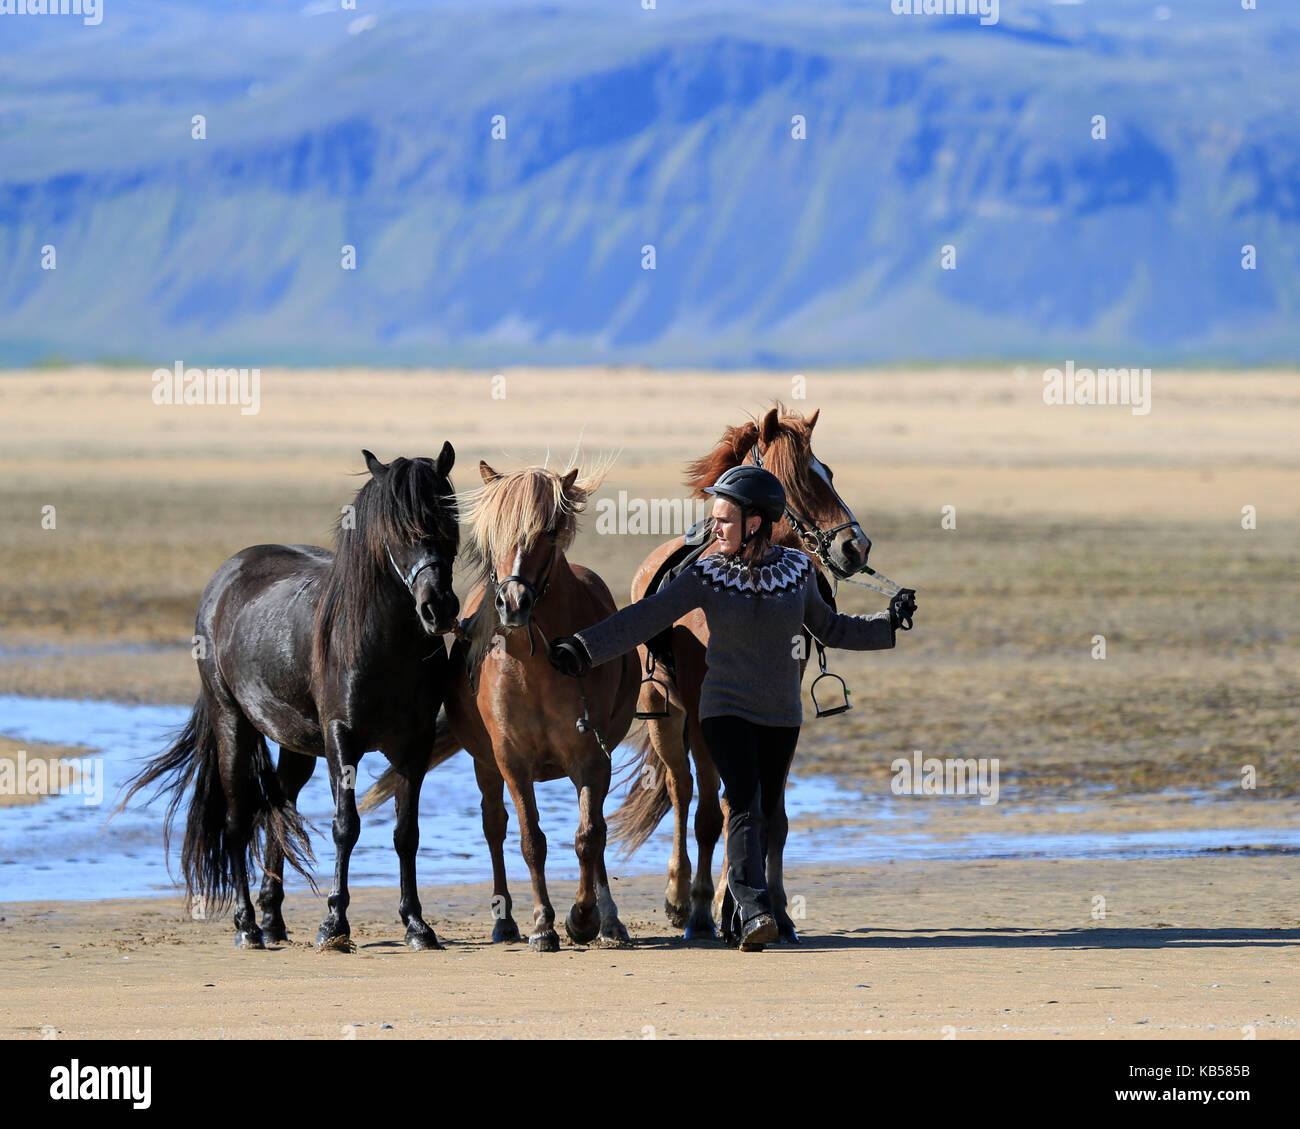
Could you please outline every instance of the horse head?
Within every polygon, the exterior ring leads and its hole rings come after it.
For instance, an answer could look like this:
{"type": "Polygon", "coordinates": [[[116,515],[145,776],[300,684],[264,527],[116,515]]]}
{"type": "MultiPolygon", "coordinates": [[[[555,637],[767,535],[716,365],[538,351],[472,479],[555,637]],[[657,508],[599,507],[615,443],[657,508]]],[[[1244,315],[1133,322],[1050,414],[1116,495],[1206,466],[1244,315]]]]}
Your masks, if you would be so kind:
{"type": "Polygon", "coordinates": [[[760,419],[727,429],[714,451],[687,467],[691,482],[698,494],[728,468],[748,461],[769,470],[779,478],[788,495],[784,520],[774,529],[774,540],[797,540],[833,575],[841,579],[859,572],[867,562],[871,541],[834,487],[832,470],[813,453],[811,435],[819,417],[819,409],[807,417],[785,410],[779,402],[760,419]]]}
{"type": "Polygon", "coordinates": [[[356,523],[364,549],[381,573],[400,583],[409,593],[422,629],[431,636],[446,634],[456,627],[460,604],[452,588],[452,570],[459,543],[456,497],[448,477],[455,460],[454,448],[446,441],[437,459],[400,457],[385,465],[369,451],[363,452],[372,480],[358,493],[356,523]]]}
{"type": "Polygon", "coordinates": [[[599,477],[581,477],[577,466],[562,475],[543,467],[530,467],[503,475],[484,462],[479,462],[483,485],[471,501],[471,517],[474,527],[474,542],[487,588],[484,598],[492,600],[499,625],[507,630],[527,625],[576,534],[578,515],[599,482],[599,477]]]}

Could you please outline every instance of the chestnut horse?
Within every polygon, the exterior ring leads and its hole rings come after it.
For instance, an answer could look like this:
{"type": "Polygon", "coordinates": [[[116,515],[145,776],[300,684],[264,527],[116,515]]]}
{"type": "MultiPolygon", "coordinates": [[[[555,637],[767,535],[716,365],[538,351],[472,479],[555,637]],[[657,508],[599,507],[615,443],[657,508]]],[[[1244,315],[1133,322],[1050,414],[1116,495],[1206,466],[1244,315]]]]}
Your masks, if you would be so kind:
{"type": "MultiPolygon", "coordinates": [[[[577,894],[564,926],[574,943],[625,943],[629,939],[610,893],[604,860],[607,832],[603,809],[611,778],[610,754],[627,733],[636,704],[637,680],[631,654],[596,668],[578,682],[555,671],[547,660],[548,640],[579,631],[618,610],[607,585],[592,571],[566,559],[577,530],[577,516],[600,481],[600,473],[580,477],[577,467],[563,475],[535,466],[503,476],[481,461],[482,489],[464,498],[473,528],[472,551],[480,570],[466,603],[471,618],[465,638],[453,646],[446,709],[451,735],[436,742],[429,768],[464,747],[473,757],[482,800],[482,822],[493,865],[493,941],[520,940],[506,879],[503,845],[508,824],[502,789],[508,785],[521,827],[521,849],[532,879],[534,906],[530,946],[539,951],[559,951],[559,941],[544,872],[548,843],[539,825],[534,782],[569,777],[578,793],[579,824],[574,844],[581,870],[577,894]]],[[[362,800],[363,811],[391,795],[396,773],[390,768],[362,800]]]]}
{"type": "MultiPolygon", "coordinates": [[[[685,937],[714,936],[712,859],[724,825],[718,773],[709,755],[698,717],[709,634],[705,615],[698,608],[677,621],[670,633],[671,665],[655,667],[656,682],[644,682],[637,707],[645,715],[667,710],[668,717],[648,720],[629,774],[641,778],[609,821],[615,838],[631,851],[645,842],[671,807],[675,817],[673,845],[664,908],[672,924],[685,928],[685,937]],[[700,788],[695,824],[698,860],[693,882],[687,839],[687,820],[692,791],[689,757],[693,757],[700,788]]],[[[758,420],[727,428],[714,450],[687,465],[688,482],[698,498],[727,469],[748,462],[762,466],[780,478],[789,499],[784,519],[773,527],[773,543],[803,549],[823,571],[840,580],[857,572],[866,564],[871,542],[834,488],[832,471],[813,454],[810,438],[820,412],[807,417],[785,411],[779,403],[758,420]]],[[[768,836],[767,880],[782,941],[798,942],[797,933],[787,911],[781,864],[788,829],[783,796],[768,836]]],[[[682,536],[655,549],[639,567],[632,584],[632,599],[640,599],[662,565],[684,544],[682,536]]],[[[648,647],[642,644],[638,651],[644,668],[648,647]]]]}
{"type": "Polygon", "coordinates": [[[286,859],[305,876],[310,847],[294,801],[318,757],[326,757],[334,799],[335,876],[317,946],[350,951],[348,863],[360,829],[355,799],[356,767],[365,751],[382,749],[398,777],[395,841],[402,876],[399,910],[412,949],[439,949],[434,932],[422,919],[415,869],[419,793],[445,687],[447,652],[440,636],[455,629],[459,605],[450,583],[459,541],[456,499],[448,478],[455,450],[445,442],[437,460],[398,458],[388,465],[363,451],[370,476],[338,525],[334,553],[314,546],[261,545],[245,549],[219,568],[203,592],[196,620],[202,688],[189,722],[172,746],[134,777],[122,805],[151,783],[172,794],[166,833],[188,786],[193,785],[181,859],[189,896],[208,909],[234,901],[238,948],[265,948],[264,931],[256,923],[247,880],[247,856],[263,832],[266,840],[265,939],[284,941],[282,867],[286,859]],[[266,737],[281,745],[280,775],[272,771],[266,737]]]}

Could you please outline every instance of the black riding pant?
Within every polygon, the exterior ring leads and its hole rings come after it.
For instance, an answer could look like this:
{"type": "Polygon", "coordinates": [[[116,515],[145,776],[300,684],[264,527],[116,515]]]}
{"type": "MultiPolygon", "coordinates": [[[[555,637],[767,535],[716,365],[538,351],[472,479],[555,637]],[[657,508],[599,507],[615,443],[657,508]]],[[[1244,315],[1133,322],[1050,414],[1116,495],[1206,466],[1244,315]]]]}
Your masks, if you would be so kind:
{"type": "Polygon", "coordinates": [[[711,756],[724,785],[729,808],[727,837],[728,885],[736,904],[736,913],[742,927],[759,914],[773,912],[765,874],[769,824],[781,801],[783,785],[796,747],[800,727],[764,726],[737,716],[702,717],[700,724],[711,756]]]}

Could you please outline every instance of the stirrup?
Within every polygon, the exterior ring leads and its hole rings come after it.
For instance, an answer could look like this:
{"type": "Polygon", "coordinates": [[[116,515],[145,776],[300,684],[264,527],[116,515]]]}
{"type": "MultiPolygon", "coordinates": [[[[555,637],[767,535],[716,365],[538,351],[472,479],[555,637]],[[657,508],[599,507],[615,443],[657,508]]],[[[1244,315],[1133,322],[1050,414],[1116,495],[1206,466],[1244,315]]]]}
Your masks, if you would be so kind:
{"type": "Polygon", "coordinates": [[[666,719],[672,716],[668,705],[669,699],[669,692],[667,686],[661,679],[654,677],[656,662],[654,655],[647,648],[647,656],[646,675],[641,681],[638,692],[638,704],[640,696],[640,691],[650,684],[654,684],[662,694],[664,705],[662,711],[643,711],[638,707],[633,715],[635,719],[642,720],[666,719]]]}
{"type": "Polygon", "coordinates": [[[820,673],[813,681],[810,687],[810,692],[815,710],[815,717],[820,718],[834,716],[851,710],[850,693],[843,678],[827,670],[825,647],[818,641],[817,646],[820,673]],[[823,707],[818,701],[816,691],[817,684],[827,678],[837,681],[840,685],[843,698],[842,704],[830,707],[823,707]]]}

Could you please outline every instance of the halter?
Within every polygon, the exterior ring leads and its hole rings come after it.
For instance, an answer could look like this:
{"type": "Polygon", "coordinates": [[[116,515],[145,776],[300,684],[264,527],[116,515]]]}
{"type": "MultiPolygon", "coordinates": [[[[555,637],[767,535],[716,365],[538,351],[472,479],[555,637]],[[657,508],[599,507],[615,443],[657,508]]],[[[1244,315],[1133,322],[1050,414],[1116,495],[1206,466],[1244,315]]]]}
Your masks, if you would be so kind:
{"type": "Polygon", "coordinates": [[[417,560],[408,573],[404,574],[396,562],[386,541],[384,545],[389,561],[398,577],[411,595],[414,596],[414,587],[415,581],[421,572],[443,562],[441,556],[435,551],[429,553],[417,560]]]}
{"type": "MultiPolygon", "coordinates": [[[[806,546],[811,549],[819,561],[832,575],[836,580],[847,579],[849,575],[831,561],[830,550],[835,535],[841,530],[860,526],[849,508],[835,490],[833,484],[828,483],[832,493],[844,512],[849,515],[850,520],[824,530],[792,508],[787,502],[784,508],[784,516],[806,546]]],[[[751,449],[754,465],[762,469],[763,465],[757,442],[751,449]]]]}
{"type": "Polygon", "coordinates": [[[494,603],[506,585],[513,582],[519,584],[527,590],[533,599],[534,606],[542,599],[549,587],[557,546],[557,535],[547,534],[551,543],[542,579],[535,583],[518,574],[511,574],[498,582],[494,563],[489,567],[488,585],[494,589],[494,603]]]}
{"type": "MultiPolygon", "coordinates": [[[[511,574],[498,582],[494,563],[490,564],[487,583],[493,590],[493,608],[506,585],[513,582],[525,588],[532,598],[534,609],[538,605],[549,589],[557,547],[557,534],[547,534],[551,542],[543,577],[537,583],[517,574],[511,574]]],[[[534,621],[531,612],[527,623],[530,657],[535,653],[533,634],[534,621]]]]}

